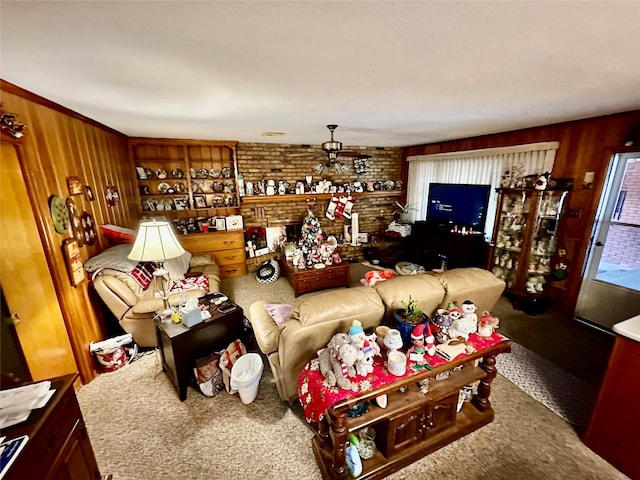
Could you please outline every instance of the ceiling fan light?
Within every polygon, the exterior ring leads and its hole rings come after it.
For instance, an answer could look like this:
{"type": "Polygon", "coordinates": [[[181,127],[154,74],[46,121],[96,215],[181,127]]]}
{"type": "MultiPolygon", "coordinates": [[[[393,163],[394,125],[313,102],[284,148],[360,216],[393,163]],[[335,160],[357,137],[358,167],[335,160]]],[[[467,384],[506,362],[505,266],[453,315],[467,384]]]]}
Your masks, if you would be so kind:
{"type": "Polygon", "coordinates": [[[336,153],[341,150],[342,150],[342,142],[331,140],[332,141],[324,142],[322,145],[322,149],[326,152],[330,154],[332,153],[336,153]]]}

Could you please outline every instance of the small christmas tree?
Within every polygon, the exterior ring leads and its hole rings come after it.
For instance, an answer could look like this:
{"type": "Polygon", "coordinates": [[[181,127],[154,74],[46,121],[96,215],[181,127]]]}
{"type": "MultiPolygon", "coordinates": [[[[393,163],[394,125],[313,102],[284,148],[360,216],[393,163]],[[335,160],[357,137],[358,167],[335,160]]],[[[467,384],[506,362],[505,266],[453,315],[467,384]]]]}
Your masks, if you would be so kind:
{"type": "Polygon", "coordinates": [[[320,222],[313,212],[311,207],[310,207],[303,222],[301,230],[301,237],[299,241],[299,245],[301,249],[307,266],[310,266],[321,262],[321,246],[324,240],[324,238],[320,222]]]}

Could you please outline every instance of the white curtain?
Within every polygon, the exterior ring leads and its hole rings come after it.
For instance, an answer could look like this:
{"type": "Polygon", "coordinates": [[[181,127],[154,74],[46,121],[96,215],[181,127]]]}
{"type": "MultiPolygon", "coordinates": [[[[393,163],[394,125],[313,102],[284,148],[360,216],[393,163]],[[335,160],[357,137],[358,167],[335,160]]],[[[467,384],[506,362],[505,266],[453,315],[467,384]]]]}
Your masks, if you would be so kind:
{"type": "Polygon", "coordinates": [[[485,237],[490,238],[494,223],[497,200],[495,189],[500,186],[503,175],[518,179],[528,175],[537,175],[552,171],[556,151],[559,146],[558,142],[543,142],[539,143],[489,149],[465,151],[407,157],[409,164],[407,194],[407,203],[416,210],[411,211],[412,221],[426,219],[430,183],[482,184],[491,186],[485,226],[485,237]]]}

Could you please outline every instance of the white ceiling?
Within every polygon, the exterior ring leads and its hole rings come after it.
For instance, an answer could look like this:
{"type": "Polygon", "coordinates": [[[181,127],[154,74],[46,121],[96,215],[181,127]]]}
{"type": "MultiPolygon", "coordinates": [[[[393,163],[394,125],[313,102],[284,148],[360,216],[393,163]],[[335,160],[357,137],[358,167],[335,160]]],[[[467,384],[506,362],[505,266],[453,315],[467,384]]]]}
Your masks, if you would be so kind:
{"type": "Polygon", "coordinates": [[[378,2],[112,1],[30,2],[0,1],[1,30],[0,77],[131,136],[215,139],[316,145],[328,139],[327,123],[337,123],[336,139],[350,146],[404,146],[504,131],[636,109],[640,108],[640,1],[569,2],[477,2],[396,1],[378,2]],[[286,132],[284,137],[263,137],[265,131],[286,132]]]}

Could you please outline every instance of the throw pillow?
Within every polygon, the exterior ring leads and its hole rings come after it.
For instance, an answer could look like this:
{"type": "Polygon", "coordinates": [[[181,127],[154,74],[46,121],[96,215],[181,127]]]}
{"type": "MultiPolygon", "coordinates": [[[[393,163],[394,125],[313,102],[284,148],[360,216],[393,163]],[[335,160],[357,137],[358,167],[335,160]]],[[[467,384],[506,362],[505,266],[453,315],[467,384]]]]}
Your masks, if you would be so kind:
{"type": "Polygon", "coordinates": [[[293,305],[283,304],[265,304],[265,308],[270,315],[278,325],[282,325],[291,318],[290,316],[293,309],[293,305]]]}
{"type": "Polygon", "coordinates": [[[110,224],[105,224],[100,227],[104,235],[115,244],[134,243],[137,233],[135,230],[110,224]]]}

